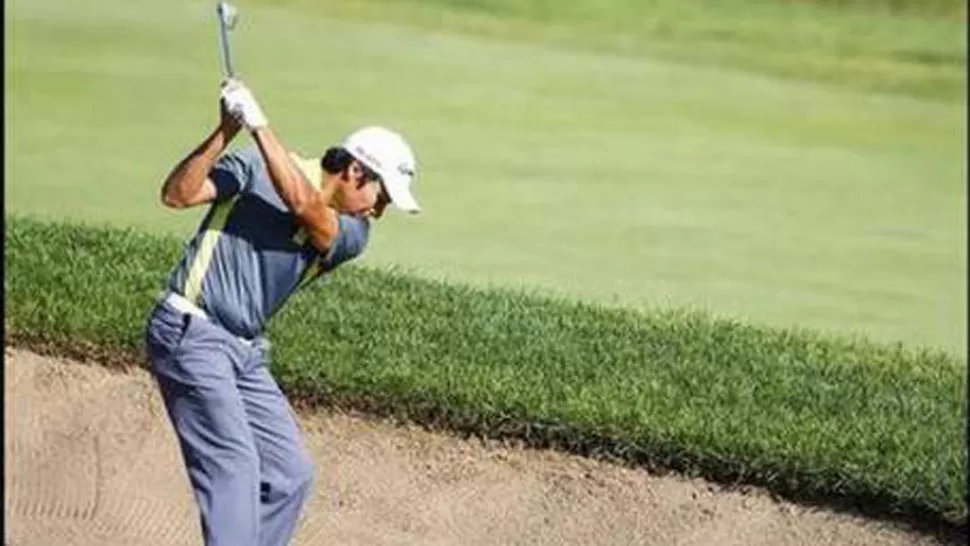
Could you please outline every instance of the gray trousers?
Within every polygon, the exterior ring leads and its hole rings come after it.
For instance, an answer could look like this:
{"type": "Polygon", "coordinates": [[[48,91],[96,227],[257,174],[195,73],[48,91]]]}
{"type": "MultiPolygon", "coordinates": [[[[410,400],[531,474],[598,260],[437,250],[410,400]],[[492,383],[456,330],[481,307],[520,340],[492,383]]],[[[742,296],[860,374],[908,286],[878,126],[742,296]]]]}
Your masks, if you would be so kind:
{"type": "Polygon", "coordinates": [[[180,312],[161,302],[151,313],[146,332],[146,344],[153,371],[179,442],[185,466],[200,512],[203,536],[206,546],[282,546],[288,544],[295,531],[302,507],[311,489],[313,468],[291,407],[268,370],[268,343],[260,339],[248,345],[221,327],[203,318],[180,312]]]}

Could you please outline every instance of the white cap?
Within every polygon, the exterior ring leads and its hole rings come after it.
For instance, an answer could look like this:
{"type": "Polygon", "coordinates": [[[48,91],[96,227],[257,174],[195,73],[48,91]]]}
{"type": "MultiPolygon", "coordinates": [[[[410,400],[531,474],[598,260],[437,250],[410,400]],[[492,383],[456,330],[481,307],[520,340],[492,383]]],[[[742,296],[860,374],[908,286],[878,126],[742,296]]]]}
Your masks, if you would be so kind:
{"type": "Polygon", "coordinates": [[[400,134],[382,127],[373,126],[360,129],[348,136],[342,145],[351,155],[381,176],[392,203],[398,208],[406,212],[413,213],[420,213],[420,207],[411,193],[410,187],[416,172],[416,160],[410,147],[400,134]]]}

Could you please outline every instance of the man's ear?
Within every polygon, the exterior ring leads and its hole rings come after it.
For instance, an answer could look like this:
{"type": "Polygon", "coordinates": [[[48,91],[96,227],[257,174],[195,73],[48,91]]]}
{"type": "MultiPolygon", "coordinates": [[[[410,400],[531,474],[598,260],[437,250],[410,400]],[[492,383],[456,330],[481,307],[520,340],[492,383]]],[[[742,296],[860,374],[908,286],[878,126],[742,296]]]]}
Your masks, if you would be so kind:
{"type": "Polygon", "coordinates": [[[332,176],[335,181],[339,183],[345,183],[349,178],[349,166],[340,171],[333,174],[332,176]]]}
{"type": "Polygon", "coordinates": [[[354,189],[355,185],[354,179],[351,176],[350,169],[349,167],[336,175],[335,179],[337,185],[341,192],[346,192],[354,189]]]}
{"type": "Polygon", "coordinates": [[[360,171],[359,165],[356,159],[351,161],[348,165],[345,170],[346,176],[348,180],[355,181],[360,171]]]}

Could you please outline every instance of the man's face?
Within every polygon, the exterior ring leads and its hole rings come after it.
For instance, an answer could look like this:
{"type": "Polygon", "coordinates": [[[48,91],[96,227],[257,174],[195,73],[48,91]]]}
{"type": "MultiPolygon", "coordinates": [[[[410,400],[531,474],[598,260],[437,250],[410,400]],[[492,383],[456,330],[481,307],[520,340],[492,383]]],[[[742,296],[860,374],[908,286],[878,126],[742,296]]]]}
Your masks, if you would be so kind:
{"type": "Polygon", "coordinates": [[[358,216],[380,218],[384,212],[386,206],[390,203],[390,199],[379,177],[371,170],[359,162],[354,160],[342,175],[339,205],[341,211],[358,216]]]}

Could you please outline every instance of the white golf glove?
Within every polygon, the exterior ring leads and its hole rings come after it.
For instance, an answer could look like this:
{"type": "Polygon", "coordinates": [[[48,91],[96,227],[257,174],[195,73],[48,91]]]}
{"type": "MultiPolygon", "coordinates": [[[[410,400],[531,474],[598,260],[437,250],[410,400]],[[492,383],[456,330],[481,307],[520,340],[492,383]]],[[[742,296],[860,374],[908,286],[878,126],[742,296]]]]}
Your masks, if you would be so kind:
{"type": "Polygon", "coordinates": [[[221,93],[221,98],[226,106],[226,110],[231,114],[251,131],[268,125],[268,121],[259,104],[249,89],[241,82],[237,80],[229,80],[225,84],[221,93]]]}

